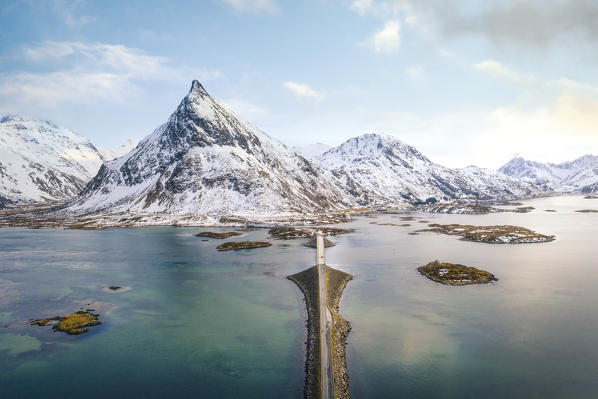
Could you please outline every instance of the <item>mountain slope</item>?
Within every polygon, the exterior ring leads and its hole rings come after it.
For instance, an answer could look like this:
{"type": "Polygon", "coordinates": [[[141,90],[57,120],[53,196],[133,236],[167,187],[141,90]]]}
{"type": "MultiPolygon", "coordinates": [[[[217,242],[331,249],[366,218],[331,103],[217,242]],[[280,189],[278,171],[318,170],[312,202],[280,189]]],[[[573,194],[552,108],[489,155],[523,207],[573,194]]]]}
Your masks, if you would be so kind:
{"type": "Polygon", "coordinates": [[[66,129],[47,121],[30,120],[16,115],[9,115],[0,119],[0,207],[4,205],[32,202],[41,202],[65,200],[78,194],[99,168],[103,161],[102,156],[90,141],[66,129]]]}
{"type": "Polygon", "coordinates": [[[211,98],[198,81],[193,81],[191,89],[168,121],[139,143],[135,149],[123,157],[104,164],[82,193],[65,207],[66,211],[81,212],[102,211],[106,213],[166,213],[174,215],[264,215],[309,212],[341,208],[352,205],[351,199],[334,186],[331,174],[308,161],[297,153],[240,119],[224,106],[211,98]]]}
{"type": "Polygon", "coordinates": [[[376,134],[367,134],[351,139],[315,158],[316,162],[323,167],[331,170],[342,188],[356,197],[359,203],[366,206],[389,205],[458,199],[509,199],[537,194],[540,190],[528,184],[518,182],[514,179],[505,179],[500,176],[495,176],[489,171],[476,168],[461,170],[453,170],[434,163],[414,148],[393,137],[376,134]]]}
{"type": "Polygon", "coordinates": [[[514,158],[500,168],[499,171],[506,175],[544,186],[548,189],[558,192],[581,193],[594,193],[598,192],[598,156],[590,155],[586,155],[573,161],[558,164],[550,163],[543,163],[526,160],[520,157],[514,158]]]}
{"type": "Polygon", "coordinates": [[[472,166],[456,170],[474,189],[483,194],[479,197],[489,197],[505,199],[515,199],[528,198],[542,194],[547,191],[541,187],[528,182],[505,175],[502,173],[494,170],[472,166]]]}

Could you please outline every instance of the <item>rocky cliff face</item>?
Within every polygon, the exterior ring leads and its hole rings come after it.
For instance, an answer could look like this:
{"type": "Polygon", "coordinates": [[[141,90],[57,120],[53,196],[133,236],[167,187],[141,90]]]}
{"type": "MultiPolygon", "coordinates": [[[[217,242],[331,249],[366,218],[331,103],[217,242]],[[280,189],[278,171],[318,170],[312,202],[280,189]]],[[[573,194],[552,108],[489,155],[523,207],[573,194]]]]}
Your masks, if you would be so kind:
{"type": "Polygon", "coordinates": [[[175,215],[242,215],[247,216],[311,212],[341,208],[353,205],[352,199],[336,187],[331,174],[244,121],[210,96],[198,81],[194,81],[190,91],[167,122],[139,143],[135,149],[123,157],[104,164],[80,195],[67,204],[65,210],[77,212],[101,211],[107,213],[127,212],[140,213],[167,213],[175,215]]]}

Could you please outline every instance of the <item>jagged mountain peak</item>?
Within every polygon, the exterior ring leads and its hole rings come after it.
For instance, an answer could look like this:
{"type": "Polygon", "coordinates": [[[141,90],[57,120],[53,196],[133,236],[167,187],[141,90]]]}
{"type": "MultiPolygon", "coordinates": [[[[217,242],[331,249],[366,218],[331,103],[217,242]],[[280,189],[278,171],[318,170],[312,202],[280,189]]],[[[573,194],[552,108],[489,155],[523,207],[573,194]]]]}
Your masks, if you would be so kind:
{"type": "Polygon", "coordinates": [[[193,80],[192,83],[191,88],[188,95],[189,96],[193,95],[196,96],[206,97],[206,96],[211,98],[210,96],[201,83],[197,80],[193,80]]]}
{"type": "Polygon", "coordinates": [[[331,174],[308,161],[294,151],[242,120],[226,107],[212,98],[198,81],[193,81],[191,89],[168,120],[125,156],[105,164],[81,194],[68,205],[67,209],[75,211],[140,212],[160,212],[182,215],[233,215],[280,214],[335,209],[355,204],[350,198],[336,187],[331,174]]]}

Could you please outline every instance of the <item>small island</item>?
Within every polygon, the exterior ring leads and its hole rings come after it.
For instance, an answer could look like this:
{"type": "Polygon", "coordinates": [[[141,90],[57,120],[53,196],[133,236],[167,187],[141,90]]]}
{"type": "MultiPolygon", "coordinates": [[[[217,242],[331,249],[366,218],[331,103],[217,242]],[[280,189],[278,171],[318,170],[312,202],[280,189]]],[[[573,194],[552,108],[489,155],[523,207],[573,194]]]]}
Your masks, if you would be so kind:
{"type": "Polygon", "coordinates": [[[475,284],[486,284],[497,280],[494,275],[486,271],[475,268],[462,265],[442,262],[435,260],[417,269],[420,273],[431,280],[442,284],[456,286],[475,284]]]}
{"type": "Polygon", "coordinates": [[[249,249],[266,247],[270,247],[272,244],[268,242],[252,241],[242,241],[240,242],[226,242],[218,246],[217,249],[219,251],[240,250],[245,249],[249,249]]]}
{"type": "Polygon", "coordinates": [[[574,212],[583,213],[598,213],[598,210],[592,209],[584,209],[582,210],[577,210],[574,212]]]}
{"type": "Polygon", "coordinates": [[[202,232],[195,234],[195,236],[200,237],[205,237],[217,239],[223,239],[241,235],[241,233],[237,232],[222,232],[224,233],[213,232],[207,231],[209,232],[202,232]]]}
{"type": "Polygon", "coordinates": [[[275,239],[280,239],[284,240],[302,238],[309,238],[314,236],[318,233],[328,236],[333,236],[341,234],[346,234],[352,232],[347,229],[327,227],[316,227],[318,228],[310,227],[309,228],[303,227],[277,227],[271,229],[268,231],[271,237],[275,239]]]}
{"type": "Polygon", "coordinates": [[[512,212],[517,213],[528,213],[535,209],[534,207],[529,206],[525,206],[523,207],[518,207],[512,210],[512,212]]]}
{"type": "Polygon", "coordinates": [[[32,325],[42,326],[51,325],[54,331],[60,331],[72,335],[82,334],[88,332],[88,327],[100,325],[102,321],[99,321],[99,315],[86,311],[79,311],[73,314],[69,314],[62,316],[58,316],[50,318],[33,320],[29,323],[32,325]]]}
{"type": "Polygon", "coordinates": [[[461,236],[461,240],[468,241],[496,244],[511,244],[538,243],[554,241],[555,235],[543,235],[522,227],[506,225],[488,226],[480,226],[453,224],[444,225],[438,224],[430,224],[428,229],[417,230],[417,232],[433,232],[450,235],[457,235],[461,236]]]}
{"type": "Polygon", "coordinates": [[[132,289],[131,286],[127,285],[120,286],[118,285],[110,285],[112,286],[107,286],[102,288],[102,292],[103,291],[107,293],[119,293],[128,291],[132,289]]]}
{"type": "Polygon", "coordinates": [[[506,211],[495,207],[484,205],[468,204],[450,203],[437,203],[429,205],[421,206],[419,209],[422,211],[432,213],[457,214],[474,214],[476,215],[505,212],[506,211]]]}

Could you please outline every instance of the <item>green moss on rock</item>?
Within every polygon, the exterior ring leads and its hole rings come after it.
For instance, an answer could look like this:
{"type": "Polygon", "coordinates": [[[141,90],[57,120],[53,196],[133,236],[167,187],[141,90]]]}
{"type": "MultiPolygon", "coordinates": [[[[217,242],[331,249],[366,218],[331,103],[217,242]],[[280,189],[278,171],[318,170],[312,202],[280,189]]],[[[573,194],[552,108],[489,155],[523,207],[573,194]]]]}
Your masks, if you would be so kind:
{"type": "Polygon", "coordinates": [[[53,326],[53,330],[67,333],[71,335],[76,335],[84,333],[88,331],[88,327],[100,325],[99,316],[98,314],[94,314],[86,311],[79,311],[73,314],[69,314],[62,316],[58,316],[50,318],[34,320],[29,323],[32,325],[45,326],[52,324],[53,326]]]}

